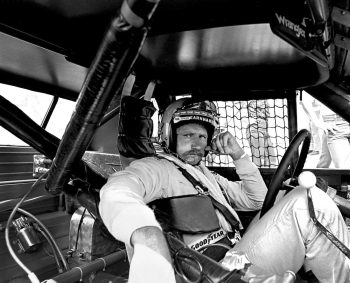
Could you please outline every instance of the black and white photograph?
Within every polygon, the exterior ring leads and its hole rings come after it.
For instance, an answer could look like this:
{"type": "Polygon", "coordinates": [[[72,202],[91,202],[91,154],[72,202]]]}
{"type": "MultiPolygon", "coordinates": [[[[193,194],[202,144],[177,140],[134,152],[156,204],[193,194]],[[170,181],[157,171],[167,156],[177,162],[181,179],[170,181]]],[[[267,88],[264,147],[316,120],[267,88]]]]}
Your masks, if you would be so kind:
{"type": "Polygon", "coordinates": [[[30,0],[0,0],[0,263],[0,283],[350,283],[350,0],[30,0]]]}

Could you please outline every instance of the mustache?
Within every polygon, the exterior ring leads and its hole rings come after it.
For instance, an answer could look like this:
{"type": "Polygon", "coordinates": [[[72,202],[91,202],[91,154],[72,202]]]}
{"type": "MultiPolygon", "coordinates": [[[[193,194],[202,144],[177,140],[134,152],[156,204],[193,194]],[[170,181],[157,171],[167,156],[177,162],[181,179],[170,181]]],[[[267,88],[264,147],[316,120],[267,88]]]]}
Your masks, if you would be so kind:
{"type": "Polygon", "coordinates": [[[190,150],[184,153],[184,155],[196,155],[202,157],[204,156],[204,152],[200,150],[195,149],[191,149],[193,150],[190,150]]]}

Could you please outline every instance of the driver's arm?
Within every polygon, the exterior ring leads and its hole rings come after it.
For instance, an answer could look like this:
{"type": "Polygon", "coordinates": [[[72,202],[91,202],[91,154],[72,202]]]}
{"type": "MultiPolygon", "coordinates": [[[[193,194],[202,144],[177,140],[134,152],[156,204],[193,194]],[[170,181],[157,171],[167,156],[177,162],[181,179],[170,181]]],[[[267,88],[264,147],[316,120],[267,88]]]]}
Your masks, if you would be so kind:
{"type": "Polygon", "coordinates": [[[144,202],[157,196],[158,192],[158,188],[165,184],[157,182],[156,174],[150,174],[149,170],[154,170],[140,163],[135,165],[132,171],[119,172],[111,176],[100,192],[100,201],[99,208],[101,216],[107,228],[115,238],[125,243],[127,248],[128,254],[130,261],[130,269],[129,282],[175,282],[171,260],[168,248],[160,226],[155,217],[153,212],[144,202]],[[138,174],[138,168],[144,169],[138,174]]]}
{"type": "Polygon", "coordinates": [[[175,282],[174,273],[171,262],[171,259],[167,244],[162,231],[158,223],[154,217],[153,211],[142,203],[136,198],[131,197],[129,193],[121,191],[115,194],[110,190],[106,190],[101,193],[100,211],[102,218],[108,229],[115,238],[125,243],[126,245],[130,262],[129,278],[128,283],[142,282],[157,283],[169,282],[170,283],[175,282]],[[116,197],[120,200],[115,201],[116,197]]]}
{"type": "Polygon", "coordinates": [[[236,171],[242,181],[237,181],[233,182],[219,175],[216,176],[217,180],[220,184],[222,188],[226,191],[231,200],[233,207],[238,210],[246,211],[257,210],[261,209],[264,200],[267,192],[267,188],[265,183],[256,165],[250,160],[249,156],[246,156],[242,158],[235,161],[234,162],[236,166],[236,171]]]}
{"type": "Polygon", "coordinates": [[[257,210],[261,209],[267,190],[265,183],[257,167],[245,153],[232,134],[228,132],[224,132],[219,134],[213,138],[211,145],[214,150],[218,150],[220,153],[227,154],[231,157],[235,164],[237,173],[242,181],[236,182],[230,182],[225,178],[218,175],[215,177],[221,186],[226,191],[230,198],[232,206],[236,209],[241,210],[257,210]]]}

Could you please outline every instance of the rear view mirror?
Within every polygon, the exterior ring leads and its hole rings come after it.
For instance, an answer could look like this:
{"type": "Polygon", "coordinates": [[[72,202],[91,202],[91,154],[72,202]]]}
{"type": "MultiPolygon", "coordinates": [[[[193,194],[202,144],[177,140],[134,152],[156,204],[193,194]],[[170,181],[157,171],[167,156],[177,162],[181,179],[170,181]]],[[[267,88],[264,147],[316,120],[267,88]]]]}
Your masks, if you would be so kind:
{"type": "Polygon", "coordinates": [[[325,67],[333,68],[333,56],[330,44],[330,26],[328,25],[329,13],[329,9],[326,0],[290,0],[284,1],[272,0],[271,9],[272,10],[270,22],[270,26],[273,33],[280,37],[298,49],[307,56],[321,65],[325,67]]]}

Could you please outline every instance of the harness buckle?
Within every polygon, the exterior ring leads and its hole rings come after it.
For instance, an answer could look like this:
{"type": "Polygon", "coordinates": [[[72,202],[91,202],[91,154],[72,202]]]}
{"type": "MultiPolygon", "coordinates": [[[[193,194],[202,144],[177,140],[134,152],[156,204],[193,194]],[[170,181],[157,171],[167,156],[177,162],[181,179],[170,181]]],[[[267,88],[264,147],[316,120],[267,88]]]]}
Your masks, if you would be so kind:
{"type": "Polygon", "coordinates": [[[203,189],[201,186],[197,185],[196,184],[195,188],[198,192],[200,195],[209,195],[209,192],[204,190],[203,189]]]}
{"type": "Polygon", "coordinates": [[[241,240],[241,236],[239,231],[235,229],[233,230],[235,231],[229,232],[227,233],[227,237],[231,242],[233,247],[237,242],[239,242],[241,240]]]}

